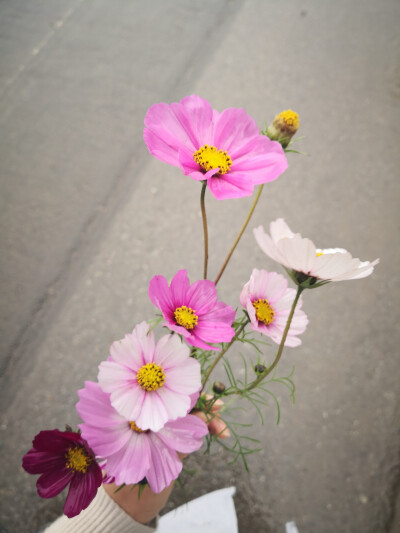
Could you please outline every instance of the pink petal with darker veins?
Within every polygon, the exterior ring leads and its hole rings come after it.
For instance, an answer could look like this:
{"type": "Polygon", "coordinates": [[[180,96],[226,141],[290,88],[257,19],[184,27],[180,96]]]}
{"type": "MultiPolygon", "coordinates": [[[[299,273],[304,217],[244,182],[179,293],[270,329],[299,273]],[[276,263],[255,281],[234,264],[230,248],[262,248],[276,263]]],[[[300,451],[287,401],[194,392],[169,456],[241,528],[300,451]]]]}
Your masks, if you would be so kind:
{"type": "Polygon", "coordinates": [[[211,321],[221,322],[225,322],[231,325],[234,321],[236,312],[232,307],[222,302],[217,302],[214,308],[210,311],[205,314],[202,318],[211,321]]]}
{"type": "Polygon", "coordinates": [[[205,144],[210,144],[213,134],[213,111],[211,106],[208,101],[197,95],[193,95],[183,98],[180,103],[185,110],[192,131],[195,139],[195,143],[196,150],[205,144]]]}
{"type": "Polygon", "coordinates": [[[246,175],[242,174],[230,172],[221,176],[214,177],[208,180],[207,184],[214,197],[219,200],[227,199],[240,198],[246,196],[251,196],[254,190],[254,184],[247,180],[246,175]]]}
{"type": "Polygon", "coordinates": [[[288,282],[284,277],[274,272],[268,272],[264,270],[253,269],[250,281],[247,289],[252,295],[252,299],[263,299],[267,293],[268,295],[268,301],[270,304],[283,297],[288,287],[288,282]]]}
{"type": "Polygon", "coordinates": [[[200,171],[201,167],[194,159],[194,152],[187,148],[181,148],[179,152],[179,159],[180,165],[183,171],[186,175],[190,174],[194,179],[200,180],[204,180],[204,174],[200,171]]]}
{"type": "Polygon", "coordinates": [[[190,407],[190,397],[182,394],[176,393],[176,391],[165,386],[164,386],[153,393],[158,396],[165,406],[167,411],[168,415],[164,424],[169,420],[173,420],[177,418],[185,416],[188,412],[190,407]]]}
{"type": "Polygon", "coordinates": [[[111,392],[110,399],[112,405],[122,416],[128,420],[137,420],[140,415],[146,395],[146,391],[140,387],[140,385],[136,382],[133,384],[127,384],[123,386],[118,382],[116,382],[113,391],[111,392]]]}
{"type": "Polygon", "coordinates": [[[200,337],[198,337],[194,334],[193,334],[189,337],[185,339],[188,344],[195,347],[208,351],[212,350],[213,351],[220,351],[220,347],[210,346],[211,345],[205,343],[200,337]]]}
{"type": "Polygon", "coordinates": [[[138,433],[131,431],[131,438],[125,447],[119,453],[115,454],[108,458],[106,466],[108,475],[114,476],[117,485],[125,484],[137,483],[147,476],[147,472],[151,465],[151,458],[149,438],[147,434],[138,433]]]}
{"type": "Polygon", "coordinates": [[[217,303],[217,293],[214,282],[207,280],[200,280],[193,283],[187,291],[187,306],[195,310],[197,316],[202,315],[210,311],[217,303]]]}
{"type": "Polygon", "coordinates": [[[113,360],[131,369],[136,373],[141,367],[143,363],[141,357],[140,348],[134,340],[131,334],[127,334],[123,339],[113,342],[110,349],[110,354],[113,360]],[[132,357],[132,355],[136,355],[136,357],[132,357]]]}
{"type": "Polygon", "coordinates": [[[175,451],[165,446],[156,434],[150,432],[149,437],[151,440],[151,459],[152,467],[147,471],[146,476],[147,480],[151,488],[155,493],[159,493],[165,488],[169,486],[171,482],[178,477],[182,469],[182,463],[179,459],[175,451]]]}
{"type": "Polygon", "coordinates": [[[77,412],[84,421],[90,421],[90,423],[94,425],[98,424],[107,427],[117,426],[121,424],[121,417],[112,407],[109,400],[109,395],[103,391],[98,383],[86,381],[85,384],[85,388],[78,390],[78,395],[80,399],[76,405],[77,412]]]}
{"type": "Polygon", "coordinates": [[[188,276],[186,270],[179,270],[172,279],[170,286],[171,299],[175,308],[180,307],[186,303],[186,294],[190,288],[190,284],[188,276]]]}
{"type": "Polygon", "coordinates": [[[170,389],[180,394],[189,395],[197,391],[201,388],[201,373],[200,364],[195,359],[187,358],[186,360],[175,366],[164,370],[166,378],[164,387],[166,386],[170,389]]]}
{"type": "Polygon", "coordinates": [[[239,163],[235,163],[232,167],[230,174],[232,175],[236,173],[242,175],[246,175],[246,179],[250,180],[254,185],[266,183],[277,179],[287,168],[287,163],[285,159],[280,156],[280,154],[273,153],[269,153],[256,156],[246,159],[239,163]]]}
{"type": "Polygon", "coordinates": [[[164,371],[171,367],[178,366],[188,359],[190,355],[190,351],[186,344],[183,343],[177,335],[164,335],[157,343],[155,354],[155,362],[163,367],[164,371]]]}
{"type": "Polygon", "coordinates": [[[144,430],[150,429],[153,431],[157,431],[165,424],[168,419],[168,411],[162,399],[157,395],[150,392],[145,395],[141,410],[135,421],[140,428],[144,430]]]}
{"type": "Polygon", "coordinates": [[[195,334],[205,341],[205,342],[212,343],[230,342],[235,333],[232,327],[226,323],[218,322],[213,322],[205,320],[200,322],[200,319],[196,329],[195,334]]]}
{"type": "Polygon", "coordinates": [[[169,447],[176,450],[181,453],[191,453],[198,450],[201,446],[203,437],[208,434],[208,429],[206,423],[195,415],[187,415],[186,417],[173,421],[169,422],[158,432],[157,436],[169,447]]]}
{"type": "Polygon", "coordinates": [[[149,286],[149,297],[153,304],[160,309],[164,316],[165,317],[169,316],[170,314],[174,312],[173,302],[172,301],[169,288],[167,281],[164,276],[156,275],[151,280],[149,286]]]}
{"type": "Polygon", "coordinates": [[[136,326],[133,330],[131,336],[132,342],[136,344],[138,350],[141,355],[142,362],[145,364],[153,362],[155,349],[155,341],[153,332],[149,332],[150,327],[147,322],[143,321],[136,326]]]}
{"type": "Polygon", "coordinates": [[[259,135],[259,131],[255,122],[243,109],[237,108],[228,108],[219,115],[214,128],[214,139],[213,144],[219,149],[226,150],[232,156],[231,152],[236,144],[241,142],[245,138],[251,136],[259,135]]]}
{"type": "Polygon", "coordinates": [[[131,430],[127,425],[127,421],[123,421],[119,426],[102,428],[98,426],[92,426],[88,423],[80,424],[77,426],[81,429],[82,434],[89,444],[95,454],[100,457],[105,458],[116,453],[124,447],[129,439],[131,430]]]}
{"type": "MultiPolygon", "coordinates": [[[[180,147],[187,146],[196,151],[196,139],[194,136],[185,112],[181,108],[180,104],[174,104],[170,106],[164,103],[152,105],[146,115],[144,122],[146,127],[152,133],[151,137],[144,135],[146,144],[151,152],[154,147],[155,138],[161,140],[165,145],[169,147],[169,150],[162,151],[162,145],[158,145],[157,148],[161,149],[157,157],[167,163],[166,159],[171,158],[171,148],[177,156],[180,147]]],[[[178,164],[177,158],[173,164],[178,164]]]]}
{"type": "Polygon", "coordinates": [[[98,380],[102,388],[105,392],[111,393],[116,389],[115,382],[124,383],[128,388],[136,383],[136,378],[137,372],[143,365],[142,360],[137,366],[137,371],[133,371],[129,368],[115,361],[103,361],[99,366],[98,380]]]}
{"type": "Polygon", "coordinates": [[[170,164],[174,166],[178,166],[179,161],[179,157],[177,149],[172,147],[165,142],[160,136],[149,129],[145,129],[143,134],[144,140],[148,148],[151,155],[164,162],[170,164]]]}
{"type": "Polygon", "coordinates": [[[163,327],[164,326],[177,333],[185,338],[186,341],[191,335],[191,333],[185,328],[181,326],[178,326],[172,319],[163,323],[163,327]]]}

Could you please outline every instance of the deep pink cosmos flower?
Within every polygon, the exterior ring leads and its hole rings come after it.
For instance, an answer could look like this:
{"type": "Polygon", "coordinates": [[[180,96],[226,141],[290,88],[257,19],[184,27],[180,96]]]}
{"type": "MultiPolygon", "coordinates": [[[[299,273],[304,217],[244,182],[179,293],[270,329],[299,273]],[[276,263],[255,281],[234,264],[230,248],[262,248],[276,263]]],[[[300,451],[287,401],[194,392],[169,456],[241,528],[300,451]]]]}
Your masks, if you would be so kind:
{"type": "Polygon", "coordinates": [[[235,334],[232,324],[235,316],[234,309],[222,302],[217,302],[217,291],[215,285],[212,281],[204,280],[197,281],[190,285],[186,270],[180,270],[174,276],[169,287],[166,279],[159,275],[153,277],[149,286],[149,296],[154,305],[160,309],[166,321],[164,325],[183,336],[189,344],[206,350],[220,350],[211,346],[205,343],[214,343],[229,342],[235,334]]]}
{"type": "Polygon", "coordinates": [[[212,108],[208,102],[195,94],[185,98],[178,103],[169,104],[164,103],[154,104],[148,111],[145,118],[144,140],[151,154],[159,159],[182,169],[183,173],[198,181],[206,180],[212,194],[218,199],[236,198],[251,195],[255,185],[273,181],[287,169],[287,162],[281,145],[262,135],[254,121],[243,109],[229,108],[220,113],[212,108]]]}
{"type": "Polygon", "coordinates": [[[162,337],[156,345],[153,332],[149,332],[150,326],[145,321],[134,328],[132,334],[127,334],[125,338],[112,344],[109,359],[101,363],[99,367],[98,381],[104,391],[111,394],[111,402],[113,406],[121,415],[130,420],[135,420],[139,427],[145,430],[150,429],[157,432],[166,422],[186,415],[190,408],[190,395],[198,393],[201,388],[201,367],[197,360],[190,357],[190,350],[177,335],[167,335],[162,337]]]}
{"type": "MultiPolygon", "coordinates": [[[[275,343],[280,344],[286,324],[296,293],[294,289],[288,288],[288,282],[284,277],[274,272],[268,272],[264,270],[253,269],[253,271],[250,279],[243,288],[240,297],[240,303],[247,311],[251,320],[251,328],[270,337],[275,343]]],[[[308,321],[306,314],[301,310],[302,300],[300,298],[297,304],[288,334],[285,342],[285,346],[295,347],[301,344],[301,340],[297,336],[305,331],[308,321]]]]}
{"type": "Polygon", "coordinates": [[[56,430],[41,431],[33,440],[33,447],[23,458],[22,466],[29,474],[41,474],[37,481],[37,492],[41,498],[50,498],[56,496],[70,484],[63,510],[65,515],[71,519],[89,506],[102,482],[102,472],[86,442],[78,433],[67,431],[63,432],[56,430]]]}
{"type": "Polygon", "coordinates": [[[207,425],[196,416],[191,415],[169,422],[159,431],[143,430],[132,420],[128,420],[121,415],[112,407],[109,394],[105,393],[97,383],[85,382],[85,388],[77,392],[80,398],[76,408],[83,421],[79,426],[84,437],[89,443],[96,455],[105,460],[105,469],[108,477],[115,480],[116,485],[139,483],[145,476],[153,492],[159,493],[177,478],[182,468],[182,464],[176,452],[187,454],[197,450],[201,447],[202,439],[208,432],[207,425]]]}

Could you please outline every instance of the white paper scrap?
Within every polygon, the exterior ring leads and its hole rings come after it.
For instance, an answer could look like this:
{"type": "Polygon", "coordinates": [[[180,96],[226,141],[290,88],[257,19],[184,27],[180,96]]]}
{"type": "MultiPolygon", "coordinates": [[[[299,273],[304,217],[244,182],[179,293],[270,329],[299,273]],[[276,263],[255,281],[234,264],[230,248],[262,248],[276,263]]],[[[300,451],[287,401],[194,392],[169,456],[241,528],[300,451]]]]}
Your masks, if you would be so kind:
{"type": "Polygon", "coordinates": [[[204,495],[183,505],[161,517],[158,522],[157,533],[238,533],[238,527],[236,513],[234,505],[233,497],[236,491],[236,487],[228,487],[204,495]]]}
{"type": "Polygon", "coordinates": [[[286,533],[299,533],[299,532],[296,526],[295,522],[287,522],[286,525],[286,533]]]}

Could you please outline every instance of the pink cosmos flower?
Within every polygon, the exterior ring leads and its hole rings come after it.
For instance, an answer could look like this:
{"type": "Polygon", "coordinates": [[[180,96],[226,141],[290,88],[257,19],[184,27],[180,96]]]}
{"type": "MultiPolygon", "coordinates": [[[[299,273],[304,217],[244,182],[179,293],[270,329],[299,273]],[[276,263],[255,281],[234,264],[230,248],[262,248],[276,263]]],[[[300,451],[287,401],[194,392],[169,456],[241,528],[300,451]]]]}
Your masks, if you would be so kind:
{"type": "Polygon", "coordinates": [[[189,344],[206,350],[219,350],[218,348],[210,347],[207,343],[229,342],[235,334],[234,330],[231,326],[234,320],[235,312],[231,307],[222,302],[217,302],[217,292],[214,282],[207,280],[201,280],[190,285],[186,270],[180,270],[174,276],[169,287],[166,279],[162,275],[154,276],[150,282],[149,289],[149,296],[154,305],[160,309],[165,319],[164,325],[183,336],[189,344]]]}
{"type": "Polygon", "coordinates": [[[218,199],[236,198],[251,195],[255,185],[273,181],[287,169],[287,162],[281,145],[261,134],[255,122],[243,109],[229,108],[220,113],[212,108],[208,102],[195,94],[185,98],[178,103],[169,104],[164,103],[154,104],[148,111],[145,118],[144,140],[151,154],[162,161],[181,168],[184,174],[198,181],[205,180],[212,194],[218,199]]]}
{"type": "Polygon", "coordinates": [[[375,265],[379,263],[379,258],[372,262],[367,261],[363,262],[354,257],[347,251],[339,248],[331,249],[317,249],[311,240],[304,238],[299,234],[294,234],[283,219],[278,219],[270,224],[270,236],[265,231],[261,225],[253,231],[257,242],[263,251],[270,257],[287,268],[321,280],[338,281],[363,278],[369,276],[373,271],[375,265]]]}
{"type": "Polygon", "coordinates": [[[37,490],[40,497],[45,498],[51,498],[57,495],[69,485],[69,489],[63,509],[65,515],[71,519],[89,506],[102,482],[102,472],[86,442],[78,433],[67,431],[63,432],[56,430],[41,431],[33,440],[33,447],[23,458],[22,466],[29,474],[41,474],[37,481],[37,490]]]}
{"type": "Polygon", "coordinates": [[[99,367],[98,381],[104,391],[111,394],[111,404],[121,415],[130,420],[134,420],[141,429],[147,430],[158,431],[166,422],[186,415],[190,408],[192,394],[198,393],[201,388],[201,369],[198,361],[190,357],[190,350],[177,335],[167,335],[162,337],[156,345],[153,332],[149,332],[150,326],[145,321],[134,328],[132,334],[127,334],[125,338],[112,344],[109,359],[101,363],[99,367]]]}
{"type": "Polygon", "coordinates": [[[79,426],[83,436],[89,443],[96,455],[106,461],[105,468],[108,478],[114,478],[117,485],[139,483],[145,476],[153,492],[159,493],[177,478],[182,468],[182,464],[178,457],[177,452],[186,454],[196,451],[201,447],[202,439],[208,432],[207,425],[196,416],[191,415],[169,422],[159,431],[144,430],[137,425],[135,421],[127,419],[121,415],[112,407],[109,394],[105,393],[97,383],[85,382],[85,388],[77,392],[80,398],[76,406],[78,412],[83,421],[79,426]]]}
{"type": "MultiPolygon", "coordinates": [[[[288,282],[284,277],[274,272],[268,272],[264,270],[253,269],[253,271],[250,279],[243,288],[240,297],[240,303],[248,312],[251,322],[252,329],[270,337],[275,343],[280,344],[287,321],[296,293],[294,289],[288,288],[288,282]]],[[[297,304],[288,334],[285,342],[285,346],[295,347],[301,344],[301,340],[297,336],[305,331],[308,321],[306,314],[301,310],[302,302],[301,297],[297,304]]]]}

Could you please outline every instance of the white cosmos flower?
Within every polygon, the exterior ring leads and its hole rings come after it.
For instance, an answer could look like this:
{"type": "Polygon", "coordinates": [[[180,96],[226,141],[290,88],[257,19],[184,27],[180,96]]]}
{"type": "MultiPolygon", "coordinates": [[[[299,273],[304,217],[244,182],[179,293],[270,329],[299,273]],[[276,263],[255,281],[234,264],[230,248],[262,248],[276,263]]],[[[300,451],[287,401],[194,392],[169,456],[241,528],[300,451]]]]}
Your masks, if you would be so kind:
{"type": "Polygon", "coordinates": [[[283,219],[278,219],[270,224],[270,236],[265,232],[262,226],[255,228],[254,233],[257,242],[265,254],[287,268],[321,280],[332,281],[338,281],[363,278],[369,276],[380,259],[371,262],[367,261],[363,262],[357,258],[353,258],[349,252],[340,248],[317,249],[312,241],[292,232],[283,219]]]}

